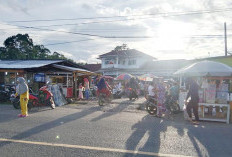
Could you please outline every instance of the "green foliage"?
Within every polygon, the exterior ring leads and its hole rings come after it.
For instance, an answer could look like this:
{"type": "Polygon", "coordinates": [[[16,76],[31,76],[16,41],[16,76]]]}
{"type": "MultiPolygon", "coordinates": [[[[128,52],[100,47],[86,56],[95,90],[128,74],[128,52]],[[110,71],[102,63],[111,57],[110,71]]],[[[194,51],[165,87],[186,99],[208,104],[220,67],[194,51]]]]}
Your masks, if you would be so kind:
{"type": "Polygon", "coordinates": [[[4,46],[6,47],[0,47],[0,59],[3,60],[7,60],[26,59],[65,59],[70,60],[63,55],[57,52],[53,52],[55,53],[51,54],[50,50],[46,48],[42,45],[35,45],[33,44],[33,40],[30,38],[28,34],[17,34],[16,36],[12,36],[7,38],[4,42],[4,46]]]}
{"type": "Polygon", "coordinates": [[[129,49],[127,45],[128,44],[123,44],[120,46],[116,46],[114,50],[114,51],[118,51],[127,50],[129,49]]]}

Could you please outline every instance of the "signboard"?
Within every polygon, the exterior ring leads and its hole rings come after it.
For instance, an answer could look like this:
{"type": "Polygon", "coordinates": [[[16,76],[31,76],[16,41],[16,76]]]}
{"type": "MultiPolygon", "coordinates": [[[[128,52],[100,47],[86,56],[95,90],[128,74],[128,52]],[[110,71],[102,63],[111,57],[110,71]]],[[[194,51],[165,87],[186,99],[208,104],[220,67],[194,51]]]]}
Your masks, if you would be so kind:
{"type": "Polygon", "coordinates": [[[206,103],[215,103],[216,93],[216,84],[208,84],[208,86],[206,90],[205,91],[206,99],[206,103]]]}
{"type": "Polygon", "coordinates": [[[38,73],[34,75],[34,81],[37,82],[45,82],[45,74],[43,73],[38,73]]]}

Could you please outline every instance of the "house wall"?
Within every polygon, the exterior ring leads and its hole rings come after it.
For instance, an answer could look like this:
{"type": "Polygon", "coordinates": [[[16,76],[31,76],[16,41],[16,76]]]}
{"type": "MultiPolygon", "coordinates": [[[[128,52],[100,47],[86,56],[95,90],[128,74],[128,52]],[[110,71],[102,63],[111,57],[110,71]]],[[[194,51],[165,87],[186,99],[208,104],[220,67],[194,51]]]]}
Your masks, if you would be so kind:
{"type": "Polygon", "coordinates": [[[104,58],[101,59],[102,63],[101,67],[102,69],[113,68],[128,69],[132,69],[139,68],[145,63],[148,61],[152,60],[152,58],[143,57],[143,56],[134,57],[126,58],[115,56],[114,57],[110,57],[104,58]],[[106,62],[110,63],[112,64],[106,64],[106,62]]]}

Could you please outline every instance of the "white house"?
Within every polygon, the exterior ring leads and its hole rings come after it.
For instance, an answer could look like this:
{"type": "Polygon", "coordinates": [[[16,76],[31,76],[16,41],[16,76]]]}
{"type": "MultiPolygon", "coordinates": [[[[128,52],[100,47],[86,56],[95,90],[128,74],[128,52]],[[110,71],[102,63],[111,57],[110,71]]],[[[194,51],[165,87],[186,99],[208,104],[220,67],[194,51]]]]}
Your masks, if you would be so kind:
{"type": "Polygon", "coordinates": [[[151,56],[137,50],[133,49],[129,49],[127,50],[117,51],[113,50],[110,52],[100,55],[98,59],[100,59],[102,63],[101,65],[101,69],[98,71],[103,73],[103,75],[116,76],[117,76],[123,73],[127,73],[135,75],[139,75],[144,74],[143,70],[141,70],[141,67],[146,63],[154,60],[155,58],[151,56]]]}

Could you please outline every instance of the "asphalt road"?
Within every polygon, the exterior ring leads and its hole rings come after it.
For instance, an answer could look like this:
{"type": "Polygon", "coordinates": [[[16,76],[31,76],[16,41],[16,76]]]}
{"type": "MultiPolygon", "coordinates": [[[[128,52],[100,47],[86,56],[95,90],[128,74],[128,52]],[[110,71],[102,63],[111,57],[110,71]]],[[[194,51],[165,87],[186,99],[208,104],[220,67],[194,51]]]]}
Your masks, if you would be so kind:
{"type": "Polygon", "coordinates": [[[14,109],[8,105],[0,105],[0,157],[11,156],[75,156],[104,156],[108,157],[115,156],[125,157],[130,156],[214,156],[232,156],[232,126],[223,123],[201,122],[199,126],[195,126],[178,118],[183,116],[180,114],[173,120],[169,120],[153,117],[149,115],[144,111],[137,110],[142,100],[130,102],[126,99],[116,100],[112,103],[102,107],[98,106],[96,102],[84,103],[80,105],[68,105],[51,110],[48,108],[35,109],[31,112],[29,117],[23,118],[16,118],[19,111],[14,109]]]}

